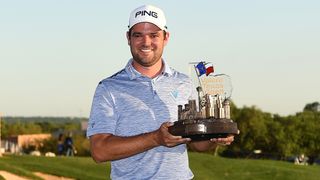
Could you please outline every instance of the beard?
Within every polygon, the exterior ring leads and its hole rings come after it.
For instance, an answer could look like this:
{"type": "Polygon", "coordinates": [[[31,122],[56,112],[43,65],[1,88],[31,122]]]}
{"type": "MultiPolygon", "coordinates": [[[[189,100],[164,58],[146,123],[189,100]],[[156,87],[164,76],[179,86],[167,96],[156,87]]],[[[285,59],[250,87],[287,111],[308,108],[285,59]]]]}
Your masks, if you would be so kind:
{"type": "Polygon", "coordinates": [[[162,55],[163,49],[157,50],[158,51],[153,51],[153,54],[152,54],[148,56],[143,56],[138,53],[131,48],[131,53],[134,61],[135,61],[140,65],[146,67],[150,67],[157,63],[160,59],[161,61],[161,57],[162,55]]]}

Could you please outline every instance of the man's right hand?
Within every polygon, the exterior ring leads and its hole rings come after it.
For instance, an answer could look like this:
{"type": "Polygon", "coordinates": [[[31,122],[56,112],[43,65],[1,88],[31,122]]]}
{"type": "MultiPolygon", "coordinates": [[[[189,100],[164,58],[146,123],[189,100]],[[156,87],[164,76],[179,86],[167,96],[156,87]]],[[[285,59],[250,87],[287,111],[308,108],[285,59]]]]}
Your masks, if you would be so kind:
{"type": "Polygon", "coordinates": [[[181,136],[175,136],[169,133],[169,132],[168,128],[174,124],[171,122],[166,122],[162,124],[159,129],[155,131],[156,142],[160,145],[168,147],[172,147],[181,144],[186,143],[191,141],[191,139],[189,138],[184,138],[181,136]]]}

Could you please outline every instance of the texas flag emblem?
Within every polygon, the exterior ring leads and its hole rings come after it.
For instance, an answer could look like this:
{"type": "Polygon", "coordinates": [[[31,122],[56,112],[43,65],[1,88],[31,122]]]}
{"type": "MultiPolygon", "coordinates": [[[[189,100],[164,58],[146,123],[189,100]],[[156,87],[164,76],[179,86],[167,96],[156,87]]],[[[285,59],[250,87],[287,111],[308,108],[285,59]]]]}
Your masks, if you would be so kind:
{"type": "Polygon", "coordinates": [[[196,70],[198,76],[203,76],[201,75],[206,74],[206,76],[207,76],[212,73],[214,72],[214,68],[212,64],[210,63],[201,62],[199,63],[195,66],[196,70]]]}

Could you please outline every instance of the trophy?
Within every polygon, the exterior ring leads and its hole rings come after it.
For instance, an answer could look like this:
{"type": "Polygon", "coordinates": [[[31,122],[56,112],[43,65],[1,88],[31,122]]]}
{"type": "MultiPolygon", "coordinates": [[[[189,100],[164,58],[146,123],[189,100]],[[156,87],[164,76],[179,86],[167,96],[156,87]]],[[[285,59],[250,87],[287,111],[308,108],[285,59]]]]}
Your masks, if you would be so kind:
{"type": "Polygon", "coordinates": [[[198,94],[198,99],[193,99],[189,100],[188,104],[183,105],[178,105],[178,121],[174,122],[174,125],[169,127],[169,132],[174,135],[191,138],[192,141],[197,141],[208,140],[212,138],[224,138],[231,134],[237,135],[239,131],[236,123],[231,119],[230,106],[230,99],[232,91],[231,78],[225,74],[218,74],[214,75],[214,69],[211,63],[207,63],[202,61],[203,62],[190,63],[190,67],[195,70],[196,78],[198,83],[193,83],[198,85],[196,89],[198,94]]]}

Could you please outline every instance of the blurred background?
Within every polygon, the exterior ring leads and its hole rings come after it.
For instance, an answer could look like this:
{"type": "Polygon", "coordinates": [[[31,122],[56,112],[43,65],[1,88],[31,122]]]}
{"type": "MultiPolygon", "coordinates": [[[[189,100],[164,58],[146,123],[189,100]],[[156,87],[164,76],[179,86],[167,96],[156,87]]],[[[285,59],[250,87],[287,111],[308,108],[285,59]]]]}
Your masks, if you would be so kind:
{"type": "MultiPolygon", "coordinates": [[[[130,12],[135,8],[144,4],[151,4],[162,8],[166,15],[170,39],[163,56],[170,66],[189,75],[188,62],[205,61],[212,63],[216,74],[223,73],[230,75],[233,84],[232,105],[232,119],[238,123],[241,134],[237,136],[233,145],[219,148],[215,151],[206,154],[238,158],[283,160],[300,164],[319,164],[320,146],[320,85],[319,81],[320,53],[320,1],[312,0],[254,1],[256,0],[230,1],[209,0],[189,1],[168,0],[158,1],[132,1],[72,0],[66,1],[16,0],[6,1],[0,0],[0,124],[1,154],[30,154],[38,156],[58,156],[64,158],[78,156],[90,156],[89,143],[85,136],[85,132],[95,89],[99,81],[114,74],[124,67],[131,56],[125,35],[130,12]]],[[[262,162],[259,171],[264,170],[265,174],[257,175],[253,169],[260,165],[254,164],[244,171],[250,173],[242,177],[262,179],[275,172],[281,177],[290,177],[295,178],[318,177],[319,174],[309,176],[309,172],[320,172],[316,169],[304,169],[291,175],[278,166],[274,169],[265,169],[262,162]]],[[[65,172],[58,168],[54,173],[79,179],[98,179],[94,175],[86,177],[81,171],[71,174],[72,170],[65,172]]],[[[199,166],[195,164],[200,158],[198,154],[191,154],[191,163],[196,175],[199,166]]],[[[233,177],[227,165],[215,173],[223,173],[221,177],[233,177]]],[[[0,159],[0,168],[18,172],[17,168],[8,169],[6,159],[0,159]]],[[[233,174],[238,178],[237,173],[244,172],[243,168],[233,174]]],[[[28,176],[25,172],[21,170],[20,175],[28,176]]],[[[27,165],[18,168],[37,167],[27,165]]],[[[214,159],[221,164],[224,160],[214,159]]],[[[95,165],[91,165],[94,173],[95,165]]],[[[50,171],[48,168],[41,171],[50,171]]]]}

